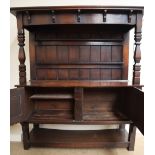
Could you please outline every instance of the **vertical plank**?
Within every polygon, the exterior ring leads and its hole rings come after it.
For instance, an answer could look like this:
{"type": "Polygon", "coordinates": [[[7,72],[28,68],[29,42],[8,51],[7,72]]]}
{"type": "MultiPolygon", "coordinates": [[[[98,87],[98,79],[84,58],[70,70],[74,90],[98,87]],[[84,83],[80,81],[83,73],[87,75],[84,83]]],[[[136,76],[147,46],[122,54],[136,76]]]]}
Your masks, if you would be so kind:
{"type": "Polygon", "coordinates": [[[37,64],[51,64],[58,61],[57,60],[56,46],[37,46],[36,49],[36,58],[37,64]]]}
{"type": "Polygon", "coordinates": [[[47,69],[46,76],[47,76],[46,79],[49,80],[57,80],[57,69],[47,69]]]}
{"type": "Polygon", "coordinates": [[[79,71],[79,75],[81,80],[89,80],[89,77],[90,73],[89,69],[80,69],[79,71]]]}
{"type": "Polygon", "coordinates": [[[91,46],[91,57],[90,55],[91,62],[100,62],[100,46],[91,46]]]}
{"type": "Polygon", "coordinates": [[[57,55],[56,50],[56,46],[43,46],[47,48],[46,49],[44,52],[46,53],[46,61],[45,59],[46,64],[50,64],[56,62],[57,62],[57,55]]]}
{"type": "Polygon", "coordinates": [[[59,63],[68,63],[68,46],[57,46],[58,60],[59,63]]]}
{"type": "Polygon", "coordinates": [[[111,46],[101,46],[101,61],[104,62],[111,62],[111,46]]]}
{"type": "Polygon", "coordinates": [[[39,80],[46,80],[47,78],[47,69],[37,69],[37,75],[36,79],[39,80]]]}
{"type": "Polygon", "coordinates": [[[32,80],[36,80],[37,75],[35,74],[37,74],[36,71],[36,61],[37,63],[36,58],[36,53],[35,49],[36,51],[35,42],[35,33],[29,32],[29,40],[30,44],[29,45],[29,49],[30,63],[30,79],[32,80]]]}
{"type": "Polygon", "coordinates": [[[77,46],[69,46],[69,62],[73,63],[74,61],[74,63],[79,61],[79,53],[80,55],[79,51],[79,47],[77,46]]]}
{"type": "Polygon", "coordinates": [[[123,55],[122,46],[112,46],[112,62],[121,62],[123,58],[123,55]]]}
{"type": "Polygon", "coordinates": [[[74,91],[74,105],[75,103],[74,108],[74,117],[75,121],[82,121],[83,117],[83,88],[75,88],[74,91]]]}
{"type": "Polygon", "coordinates": [[[100,80],[100,69],[90,69],[90,79],[93,80],[100,80]]]}
{"type": "Polygon", "coordinates": [[[80,46],[80,61],[83,62],[89,62],[90,60],[90,46],[80,46]]]}
{"type": "Polygon", "coordinates": [[[101,80],[111,80],[111,69],[101,69],[101,80]]]}
{"type": "Polygon", "coordinates": [[[39,64],[45,64],[46,62],[46,46],[37,46],[36,49],[36,63],[39,64]]]}
{"type": "Polygon", "coordinates": [[[121,80],[122,78],[122,69],[112,69],[112,80],[121,80]]]}
{"type": "Polygon", "coordinates": [[[78,80],[79,78],[79,69],[69,69],[69,79],[72,80],[78,80]]]}
{"type": "Polygon", "coordinates": [[[123,48],[122,46],[123,50],[123,65],[122,76],[122,80],[127,80],[128,78],[128,71],[129,57],[129,32],[125,34],[124,35],[123,48]]]}
{"type": "Polygon", "coordinates": [[[58,72],[59,72],[58,75],[58,80],[68,80],[69,78],[69,70],[67,69],[59,69],[58,72]]]}

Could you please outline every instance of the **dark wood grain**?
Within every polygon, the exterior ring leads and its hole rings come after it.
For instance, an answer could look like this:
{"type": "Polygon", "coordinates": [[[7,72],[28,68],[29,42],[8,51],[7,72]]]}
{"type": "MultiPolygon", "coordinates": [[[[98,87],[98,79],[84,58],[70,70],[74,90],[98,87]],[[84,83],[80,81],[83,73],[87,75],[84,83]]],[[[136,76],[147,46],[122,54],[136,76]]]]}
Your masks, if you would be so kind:
{"type": "Polygon", "coordinates": [[[31,10],[37,10],[35,11],[44,10],[49,10],[47,9],[56,10],[71,10],[80,8],[83,9],[92,10],[92,9],[96,10],[100,9],[98,10],[103,9],[114,9],[122,11],[127,11],[132,9],[133,11],[142,12],[144,8],[143,6],[115,6],[109,5],[111,6],[106,5],[108,6],[98,5],[94,5],[94,6],[92,5],[88,6],[90,5],[85,6],[79,5],[81,6],[76,5],[78,6],[41,6],[25,7],[11,7],[11,9],[9,9],[13,12],[14,11],[31,10]]]}
{"type": "Polygon", "coordinates": [[[86,147],[90,148],[95,147],[124,147],[134,151],[136,128],[137,126],[144,133],[143,109],[143,93],[139,93],[138,87],[140,90],[144,85],[140,85],[141,53],[140,47],[143,11],[144,7],[117,6],[49,6],[47,7],[21,7],[11,8],[11,13],[17,17],[18,40],[19,48],[19,83],[16,90],[24,90],[11,93],[11,121],[20,122],[22,127],[24,149],[28,149],[32,146],[39,147],[63,147],[82,148],[86,147]],[[114,124],[119,125],[119,129],[92,131],[71,131],[42,129],[40,124],[64,124],[87,125],[110,125],[114,124]],[[133,81],[128,82],[129,54],[129,32],[133,27],[135,30],[135,43],[133,73],[133,81]],[[26,82],[25,50],[24,52],[25,38],[24,30],[29,30],[30,77],[30,81],[26,82]],[[129,134],[125,132],[125,123],[130,125],[129,134]],[[31,132],[29,130],[29,123],[33,123],[33,128],[31,132]]]}
{"type": "Polygon", "coordinates": [[[125,147],[125,149],[128,145],[127,135],[128,135],[126,131],[114,130],[110,130],[90,131],[68,131],[58,130],[42,129],[38,129],[36,130],[32,130],[30,134],[30,137],[31,145],[35,147],[58,147],[78,148],[89,148],[96,147],[94,148],[102,147],[100,148],[109,147],[125,147]]]}
{"type": "Polygon", "coordinates": [[[44,110],[35,112],[28,118],[26,122],[31,123],[48,124],[65,124],[82,125],[115,125],[128,124],[132,123],[132,121],[126,118],[125,115],[120,115],[122,114],[117,115],[113,113],[115,112],[107,113],[102,113],[101,112],[98,118],[97,117],[95,114],[83,115],[83,121],[75,121],[74,119],[73,112],[65,109],[66,110],[54,110],[56,111],[48,110],[44,110]],[[108,113],[108,117],[106,118],[103,117],[104,116],[107,116],[108,113]],[[99,118],[99,117],[102,117],[103,118],[99,118]]]}
{"type": "MultiPolygon", "coordinates": [[[[109,80],[103,81],[105,80],[99,81],[100,80],[96,81],[98,80],[93,81],[89,80],[81,81],[77,80],[69,81],[70,80],[66,81],[55,81],[45,80],[47,81],[41,80],[32,80],[28,82],[27,81],[26,87],[59,87],[64,88],[62,87],[66,88],[69,87],[67,88],[82,87],[92,87],[96,88],[97,87],[143,87],[143,85],[133,85],[132,82],[128,81],[124,80],[126,81],[120,80],[109,80]]],[[[18,87],[20,87],[20,85],[15,85],[18,87]]]]}
{"type": "Polygon", "coordinates": [[[73,99],[73,96],[69,94],[55,94],[57,95],[51,94],[36,94],[34,95],[33,95],[29,98],[32,99],[44,99],[42,100],[48,99],[46,100],[51,99],[73,99]]]}
{"type": "Polygon", "coordinates": [[[62,100],[58,99],[36,99],[38,100],[34,100],[33,99],[32,104],[35,104],[35,110],[72,110],[74,106],[74,104],[73,100],[67,99],[60,99],[62,100]]]}
{"type": "Polygon", "coordinates": [[[70,23],[71,19],[74,23],[79,23],[84,22],[89,23],[90,21],[95,23],[100,22],[98,23],[109,22],[110,19],[113,19],[110,21],[114,22],[114,20],[117,24],[120,21],[126,22],[126,24],[130,24],[134,22],[135,17],[134,16],[135,13],[139,13],[143,14],[143,7],[138,7],[116,6],[65,6],[61,7],[55,6],[56,7],[49,6],[47,7],[17,7],[11,8],[11,13],[15,14],[14,15],[18,12],[21,11],[25,12],[25,20],[26,24],[30,24],[29,19],[31,19],[31,23],[32,24],[35,22],[39,24],[48,22],[49,23],[53,24],[57,23],[62,24],[62,21],[66,23],[70,23]],[[32,20],[32,17],[27,15],[27,12],[29,12],[29,15],[32,11],[34,17],[34,13],[36,12],[40,13],[40,17],[41,21],[39,23],[36,18],[35,20],[32,20]],[[118,13],[120,18],[117,18],[112,16],[108,16],[106,15],[110,13],[118,13]],[[70,18],[64,18],[64,17],[67,11],[67,13],[71,13],[73,14],[73,18],[71,15],[70,18]],[[96,12],[100,14],[98,15],[97,13],[93,18],[93,20],[91,20],[91,16],[89,16],[90,12],[92,13],[96,12]],[[83,14],[78,15],[78,10],[82,10],[83,14]],[[121,14],[119,13],[127,15],[124,17],[119,15],[121,14]],[[49,17],[47,16],[43,16],[43,14],[45,14],[48,13],[49,17]],[[128,15],[131,12],[132,9],[132,17],[128,15]],[[58,14],[59,12],[63,12],[63,14],[58,14]],[[78,19],[77,21],[77,17],[81,17],[78,19]],[[53,13],[50,11],[53,10],[53,13]],[[82,15],[84,14],[83,13],[88,13],[86,14],[82,15]],[[129,20],[129,16],[130,18],[130,23],[129,20]],[[82,19],[85,18],[85,20],[82,19]],[[122,20],[123,18],[124,20],[124,21],[122,20]],[[53,21],[54,18],[54,23],[53,21]],[[52,21],[51,19],[52,17],[52,21]]]}
{"type": "Polygon", "coordinates": [[[143,135],[144,133],[144,92],[136,88],[128,88],[125,93],[125,97],[127,98],[127,103],[125,106],[123,103],[122,108],[123,108],[122,112],[134,122],[135,126],[137,126],[139,130],[140,130],[143,135]]]}
{"type": "Polygon", "coordinates": [[[23,142],[23,145],[25,150],[26,150],[30,148],[30,140],[29,127],[29,123],[23,122],[21,123],[23,134],[23,138],[22,136],[23,140],[22,138],[23,142]]]}
{"type": "Polygon", "coordinates": [[[75,121],[82,121],[83,119],[83,88],[75,88],[74,93],[74,117],[75,121]]]}
{"type": "Polygon", "coordinates": [[[18,39],[19,51],[18,58],[20,63],[19,66],[19,81],[20,85],[25,85],[26,81],[26,69],[25,60],[26,60],[24,47],[25,45],[25,36],[23,24],[23,14],[21,13],[17,13],[16,18],[17,16],[17,23],[18,35],[18,39]]]}
{"type": "MultiPolygon", "coordinates": [[[[121,43],[119,39],[122,38],[122,33],[118,34],[115,31],[113,35],[111,34],[108,35],[107,32],[101,33],[96,31],[91,32],[90,29],[87,30],[84,28],[80,30],[84,32],[79,34],[75,28],[76,27],[71,27],[70,32],[69,30],[65,31],[60,28],[53,31],[49,34],[46,29],[46,31],[42,29],[41,33],[36,33],[36,43],[42,44],[36,47],[36,51],[35,51],[37,62],[36,67],[36,75],[35,79],[40,80],[83,80],[87,79],[94,80],[121,80],[122,78],[127,79],[127,76],[121,76],[126,75],[125,72],[126,72],[123,66],[124,64],[123,60],[126,55],[128,55],[128,52],[124,53],[122,46],[110,45],[102,45],[102,42],[98,42],[98,44],[92,41],[92,45],[87,45],[88,43],[86,39],[91,37],[95,39],[101,37],[103,37],[108,40],[108,39],[112,38],[111,36],[115,37],[119,37],[117,41],[121,43]],[[68,38],[76,40],[73,42],[69,41],[68,44],[64,44],[61,39],[65,41],[69,39],[68,38]],[[77,43],[77,39],[84,39],[78,46],[73,44],[77,43]],[[57,43],[53,44],[53,40],[57,37],[57,43]],[[48,41],[47,42],[47,46],[43,44],[44,40],[48,41]],[[100,68],[106,68],[106,72],[105,74],[103,69],[100,68]],[[120,68],[120,70],[114,70],[114,68],[120,68]],[[83,75],[83,71],[87,73],[86,75],[83,75]],[[106,76],[105,78],[103,75],[104,73],[106,76]],[[94,67],[96,69],[90,69],[94,67]],[[111,74],[107,74],[108,71],[111,74]],[[81,43],[84,44],[85,45],[81,45],[81,43]]],[[[126,62],[125,64],[126,68],[128,66],[126,62]]],[[[31,60],[34,61],[36,60],[31,60]]]]}
{"type": "Polygon", "coordinates": [[[140,73],[141,67],[140,63],[141,59],[141,53],[140,44],[141,44],[140,42],[142,38],[141,32],[142,26],[142,16],[141,14],[137,14],[137,20],[138,18],[137,23],[135,29],[135,39],[134,37],[135,41],[135,45],[134,58],[134,62],[135,62],[133,66],[133,84],[140,84],[140,73]]]}
{"type": "Polygon", "coordinates": [[[135,141],[136,130],[136,126],[133,125],[135,124],[130,124],[129,129],[129,138],[128,136],[129,143],[128,150],[130,151],[134,151],[135,141]]]}
{"type": "Polygon", "coordinates": [[[22,108],[23,103],[21,102],[24,102],[24,88],[14,88],[16,89],[11,89],[10,92],[10,124],[12,125],[16,123],[21,121],[23,116],[23,106],[22,108]]]}

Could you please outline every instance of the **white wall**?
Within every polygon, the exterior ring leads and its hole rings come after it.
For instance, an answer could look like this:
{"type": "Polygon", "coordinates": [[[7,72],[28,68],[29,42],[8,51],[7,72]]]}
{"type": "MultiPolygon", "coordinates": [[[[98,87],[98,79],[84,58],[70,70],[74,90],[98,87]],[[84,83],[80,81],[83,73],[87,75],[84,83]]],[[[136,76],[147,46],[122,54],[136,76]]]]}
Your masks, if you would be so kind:
{"type": "MultiPolygon", "coordinates": [[[[110,5],[139,6],[143,6],[144,2],[140,0],[118,0],[120,1],[112,0],[73,0],[60,0],[62,1],[54,0],[25,0],[12,0],[10,1],[11,7],[16,7],[35,6],[55,6],[74,5],[110,5]]],[[[12,15],[10,15],[10,88],[13,88],[15,84],[18,84],[18,48],[17,35],[16,18],[12,15]]],[[[52,128],[67,129],[100,129],[106,128],[103,125],[93,126],[82,126],[62,125],[44,125],[44,127],[52,128]]],[[[10,135],[11,133],[11,141],[20,141],[21,139],[21,128],[19,124],[11,126],[10,135]]],[[[27,79],[28,81],[30,77],[29,66],[29,60],[28,47],[29,49],[28,40],[28,33],[26,30],[25,39],[25,45],[27,73],[27,79]]],[[[131,32],[132,38],[130,41],[130,54],[129,58],[130,62],[129,75],[129,79],[132,79],[132,75],[133,51],[134,47],[133,46],[134,41],[133,40],[133,29],[131,32]]],[[[143,83],[144,79],[143,80],[144,75],[142,67],[141,73],[141,83],[143,83]]],[[[118,126],[106,126],[106,127],[107,128],[111,128],[116,127],[118,126]]],[[[143,43],[141,47],[142,51],[142,57],[143,57],[143,43]]],[[[143,67],[143,65],[144,61],[142,59],[141,63],[143,67]]]]}

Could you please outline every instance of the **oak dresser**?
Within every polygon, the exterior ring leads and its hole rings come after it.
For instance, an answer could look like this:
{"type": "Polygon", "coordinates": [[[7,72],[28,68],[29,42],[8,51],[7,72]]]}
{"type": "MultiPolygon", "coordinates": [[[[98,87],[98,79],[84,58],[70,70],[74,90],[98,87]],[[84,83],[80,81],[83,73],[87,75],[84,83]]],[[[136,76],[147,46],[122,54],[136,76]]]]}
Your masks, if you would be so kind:
{"type": "Polygon", "coordinates": [[[141,57],[141,52],[140,47],[143,11],[144,7],[102,6],[75,6],[49,7],[21,7],[11,8],[11,13],[16,16],[17,20],[19,55],[19,84],[16,85],[16,88],[11,90],[11,125],[20,121],[23,133],[22,136],[24,149],[28,149],[31,147],[90,148],[105,147],[123,147],[129,150],[134,150],[136,127],[144,134],[144,94],[141,90],[143,86],[140,83],[140,73],[141,67],[140,63],[141,57]],[[118,129],[94,130],[63,130],[42,128],[39,124],[61,124],[84,125],[118,125],[118,129]],[[128,78],[129,58],[129,33],[131,29],[135,30],[134,38],[135,42],[135,48],[133,56],[133,79],[130,83],[128,78]],[[25,35],[24,30],[29,30],[30,77],[30,81],[26,81],[26,69],[25,60],[26,60],[24,48],[25,35]],[[33,123],[33,129],[29,132],[29,124],[33,123]],[[126,131],[125,125],[129,123],[129,132],[126,131]]]}

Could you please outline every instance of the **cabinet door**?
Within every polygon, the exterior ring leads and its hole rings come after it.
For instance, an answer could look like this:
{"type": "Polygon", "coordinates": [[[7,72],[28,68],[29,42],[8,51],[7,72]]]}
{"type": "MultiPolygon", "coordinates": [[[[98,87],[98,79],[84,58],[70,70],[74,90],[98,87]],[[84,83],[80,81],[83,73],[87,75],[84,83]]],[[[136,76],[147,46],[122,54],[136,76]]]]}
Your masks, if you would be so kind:
{"type": "Polygon", "coordinates": [[[14,89],[10,89],[10,124],[12,125],[21,121],[22,121],[23,117],[23,109],[22,107],[24,103],[25,97],[25,95],[24,88],[16,88],[14,89]]]}
{"type": "Polygon", "coordinates": [[[132,122],[133,120],[133,122],[141,132],[144,136],[144,92],[136,88],[128,88],[126,92],[125,99],[126,102],[125,102],[123,110],[124,108],[124,113],[132,122]]]}

